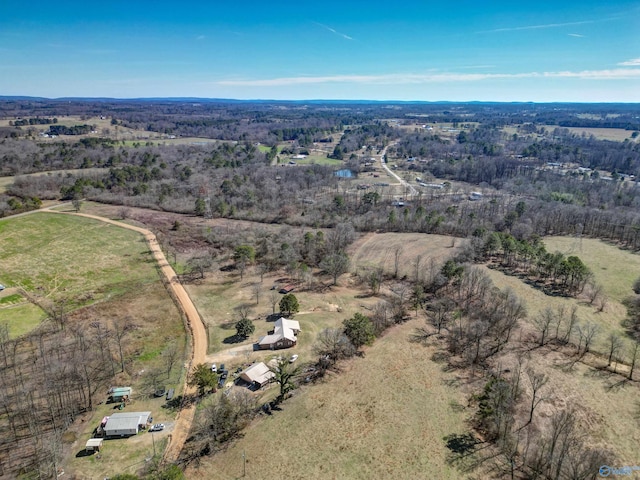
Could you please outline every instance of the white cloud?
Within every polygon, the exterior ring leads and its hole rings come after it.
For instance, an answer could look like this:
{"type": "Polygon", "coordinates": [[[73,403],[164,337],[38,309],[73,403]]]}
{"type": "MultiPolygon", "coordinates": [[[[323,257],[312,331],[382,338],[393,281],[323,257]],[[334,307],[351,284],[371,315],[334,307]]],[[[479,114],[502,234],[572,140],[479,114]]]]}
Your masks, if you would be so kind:
{"type": "Polygon", "coordinates": [[[585,36],[586,35],[571,33],[567,34],[569,36],[580,38],[584,38],[585,36]]]}
{"type": "Polygon", "coordinates": [[[552,28],[556,28],[560,27],[581,25],[595,23],[595,21],[591,20],[584,21],[562,23],[554,23],[535,25],[512,27],[500,28],[489,30],[475,32],[478,33],[490,33],[505,32],[514,31],[531,30],[552,28]]]}
{"type": "Polygon", "coordinates": [[[405,74],[365,75],[339,75],[284,77],[279,78],[246,80],[242,79],[224,80],[213,83],[224,86],[261,87],[275,87],[296,85],[337,83],[352,84],[371,84],[386,85],[435,83],[454,82],[472,82],[488,80],[532,78],[571,78],[589,80],[619,80],[640,78],[640,69],[628,69],[594,70],[579,71],[507,73],[459,73],[405,74]]]}
{"type": "Polygon", "coordinates": [[[343,33],[339,32],[332,28],[326,25],[322,24],[318,22],[312,22],[315,24],[333,33],[334,34],[339,36],[347,40],[354,40],[352,37],[343,33]]]}
{"type": "Polygon", "coordinates": [[[632,59],[622,62],[621,62],[616,65],[623,66],[640,66],[640,58],[634,58],[636,59],[632,59]]]}

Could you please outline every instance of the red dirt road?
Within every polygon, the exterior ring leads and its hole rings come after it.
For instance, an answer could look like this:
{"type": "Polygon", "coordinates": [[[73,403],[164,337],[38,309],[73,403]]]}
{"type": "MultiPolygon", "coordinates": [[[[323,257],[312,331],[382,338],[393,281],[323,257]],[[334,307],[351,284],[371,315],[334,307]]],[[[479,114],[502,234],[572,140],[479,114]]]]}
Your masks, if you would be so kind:
{"type": "MultiPolygon", "coordinates": [[[[191,353],[189,361],[189,372],[192,365],[205,362],[207,349],[207,336],[204,324],[188,294],[179,281],[175,272],[168,262],[162,251],[155,235],[149,230],[106,218],[88,214],[65,212],[50,210],[38,210],[44,212],[75,215],[90,218],[141,233],[145,238],[153,255],[156,260],[163,275],[167,281],[166,286],[170,289],[177,300],[186,318],[187,325],[191,340],[191,353]]],[[[178,459],[191,428],[196,409],[195,403],[180,410],[176,419],[174,427],[169,439],[169,443],[164,453],[164,462],[173,462],[178,459]]],[[[185,380],[183,391],[184,396],[195,393],[197,389],[188,387],[185,380]]]]}

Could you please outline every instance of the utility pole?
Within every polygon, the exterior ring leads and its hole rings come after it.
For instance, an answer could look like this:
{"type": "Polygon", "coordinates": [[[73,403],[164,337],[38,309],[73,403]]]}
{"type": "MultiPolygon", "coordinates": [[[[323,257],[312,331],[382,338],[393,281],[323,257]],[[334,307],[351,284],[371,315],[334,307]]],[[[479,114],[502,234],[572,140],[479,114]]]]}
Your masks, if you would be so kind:
{"type": "Polygon", "coordinates": [[[154,433],[153,431],[151,432],[152,436],[153,447],[154,455],[154,459],[156,456],[156,451],[155,442],[154,433]]]}

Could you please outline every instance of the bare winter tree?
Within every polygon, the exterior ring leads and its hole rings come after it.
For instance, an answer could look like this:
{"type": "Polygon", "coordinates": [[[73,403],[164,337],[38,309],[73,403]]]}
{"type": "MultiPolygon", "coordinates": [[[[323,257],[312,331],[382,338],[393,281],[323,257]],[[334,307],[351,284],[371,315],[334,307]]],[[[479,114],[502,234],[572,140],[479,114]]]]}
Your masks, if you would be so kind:
{"type": "Polygon", "coordinates": [[[541,389],[545,386],[548,381],[548,377],[542,373],[537,373],[531,368],[526,368],[526,374],[531,386],[532,391],[532,395],[529,412],[529,417],[527,425],[532,422],[535,409],[543,399],[541,395],[541,389]]]}
{"type": "Polygon", "coordinates": [[[640,353],[640,341],[636,340],[630,350],[630,356],[631,360],[630,365],[630,369],[628,377],[631,380],[633,380],[633,376],[634,370],[636,364],[637,358],[640,353]]]}
{"type": "Polygon", "coordinates": [[[607,337],[609,349],[608,362],[607,367],[611,366],[613,359],[615,359],[622,348],[623,344],[622,338],[616,333],[612,333],[607,337]]]}
{"type": "Polygon", "coordinates": [[[179,357],[179,349],[176,343],[172,342],[165,349],[162,354],[164,362],[166,368],[167,378],[170,378],[171,372],[179,357]]]}
{"type": "Polygon", "coordinates": [[[262,292],[261,287],[261,283],[253,283],[251,289],[257,305],[259,304],[260,297],[262,292]]]}
{"type": "Polygon", "coordinates": [[[587,297],[588,295],[590,305],[592,305],[600,298],[603,293],[603,285],[599,284],[592,281],[587,284],[586,291],[587,297]]]}
{"type": "Polygon", "coordinates": [[[113,334],[112,338],[115,339],[117,348],[118,348],[121,371],[122,372],[126,371],[125,370],[124,341],[126,336],[137,327],[132,323],[130,316],[123,319],[119,318],[114,320],[113,325],[113,334]]]}
{"type": "Polygon", "coordinates": [[[422,259],[423,259],[422,255],[417,255],[414,260],[413,264],[414,268],[414,282],[418,283],[421,282],[422,276],[422,259]]]}
{"type": "Polygon", "coordinates": [[[280,297],[279,293],[274,289],[270,290],[269,300],[271,304],[272,308],[272,314],[275,315],[276,307],[279,303],[280,297]]]}
{"type": "Polygon", "coordinates": [[[578,353],[580,350],[580,343],[584,344],[583,345],[583,349],[580,358],[585,357],[583,356],[590,352],[590,348],[594,340],[599,333],[600,329],[599,325],[592,322],[587,322],[587,323],[578,327],[580,336],[580,342],[578,348],[578,353]]]}
{"type": "Polygon", "coordinates": [[[437,329],[437,335],[441,333],[442,328],[446,328],[453,317],[454,309],[454,303],[447,298],[442,298],[425,305],[425,313],[427,317],[427,321],[437,329]]]}
{"type": "Polygon", "coordinates": [[[401,260],[403,251],[404,251],[402,246],[398,246],[394,249],[393,253],[394,257],[393,259],[394,263],[394,270],[393,277],[397,279],[398,278],[400,262],[401,260]]]}
{"type": "Polygon", "coordinates": [[[319,355],[327,356],[331,364],[333,364],[338,360],[352,356],[356,353],[356,349],[341,328],[326,328],[319,332],[314,349],[319,355]]]}
{"type": "Polygon", "coordinates": [[[551,308],[547,307],[534,318],[534,323],[536,327],[540,334],[539,346],[544,346],[546,342],[548,334],[554,319],[554,314],[551,308]]]}

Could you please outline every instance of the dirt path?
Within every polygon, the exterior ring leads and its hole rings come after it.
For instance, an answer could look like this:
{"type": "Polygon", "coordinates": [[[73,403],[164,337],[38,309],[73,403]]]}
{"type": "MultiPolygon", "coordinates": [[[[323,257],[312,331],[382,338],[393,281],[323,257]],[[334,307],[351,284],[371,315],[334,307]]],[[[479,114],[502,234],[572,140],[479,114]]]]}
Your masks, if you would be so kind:
{"type": "MultiPolygon", "coordinates": [[[[149,230],[106,218],[88,214],[63,212],[45,209],[40,211],[51,213],[76,215],[97,220],[141,233],[145,238],[153,255],[156,260],[163,275],[167,281],[167,285],[171,290],[177,300],[186,317],[192,343],[191,354],[189,361],[189,371],[192,365],[206,362],[207,344],[207,335],[203,322],[198,313],[195,306],[184,288],[180,283],[175,272],[168,262],[162,251],[155,235],[149,230]]],[[[169,463],[177,460],[190,431],[195,414],[196,406],[193,404],[179,411],[172,433],[169,436],[169,443],[164,454],[164,460],[169,463]]],[[[195,393],[196,389],[188,387],[185,380],[183,395],[195,393]]]]}

